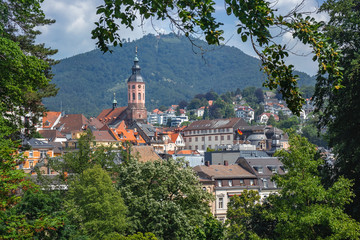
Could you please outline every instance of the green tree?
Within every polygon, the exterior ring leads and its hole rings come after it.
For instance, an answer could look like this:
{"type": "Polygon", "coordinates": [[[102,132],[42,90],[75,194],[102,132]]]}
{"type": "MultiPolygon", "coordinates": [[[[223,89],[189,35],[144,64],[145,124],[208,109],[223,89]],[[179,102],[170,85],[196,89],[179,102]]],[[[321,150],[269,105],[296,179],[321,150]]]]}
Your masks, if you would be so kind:
{"type": "Polygon", "coordinates": [[[314,145],[310,144],[305,138],[292,134],[289,141],[290,145],[289,151],[283,150],[277,153],[284,166],[287,171],[286,175],[276,175],[272,178],[280,189],[278,194],[274,194],[265,199],[262,205],[257,203],[258,196],[255,194],[247,194],[230,200],[228,214],[231,233],[237,234],[234,236],[246,236],[242,239],[260,239],[259,237],[267,239],[358,239],[360,236],[360,224],[345,213],[345,205],[350,203],[353,196],[351,189],[352,185],[351,181],[344,178],[340,178],[330,186],[323,186],[321,173],[319,170],[324,163],[314,145]]]}
{"type": "Polygon", "coordinates": [[[350,179],[354,182],[354,192],[356,196],[353,203],[348,206],[348,212],[359,221],[360,219],[360,163],[358,160],[360,157],[359,135],[356,133],[360,131],[360,120],[359,116],[360,100],[359,96],[360,92],[360,67],[359,60],[360,38],[359,31],[360,17],[359,0],[340,1],[328,0],[321,6],[321,10],[329,14],[330,19],[325,28],[325,32],[328,37],[332,39],[341,47],[343,54],[340,65],[343,69],[344,79],[342,85],[346,87],[339,89],[339,93],[334,93],[327,89],[320,88],[327,83],[323,82],[317,84],[314,96],[315,102],[318,108],[321,103],[325,102],[325,108],[319,108],[320,123],[318,124],[322,127],[327,126],[329,135],[329,146],[333,148],[336,155],[335,167],[334,168],[335,179],[344,176],[350,179]]]}
{"type": "Polygon", "coordinates": [[[288,129],[292,129],[297,130],[299,127],[300,122],[298,117],[296,116],[291,116],[291,117],[285,120],[278,122],[277,126],[281,129],[285,130],[288,129]]]}
{"type": "Polygon", "coordinates": [[[197,226],[195,230],[196,235],[196,239],[201,240],[219,240],[224,239],[225,235],[225,227],[223,223],[215,218],[210,212],[206,217],[206,218],[205,222],[201,225],[197,226]]]}
{"type": "Polygon", "coordinates": [[[171,159],[164,161],[159,160],[152,162],[141,162],[131,158],[120,166],[118,174],[118,186],[124,199],[125,203],[128,207],[133,229],[136,232],[153,232],[160,239],[194,239],[196,226],[201,225],[205,219],[209,209],[208,203],[211,198],[210,194],[202,190],[197,177],[191,168],[186,166],[185,160],[175,160],[171,159]]]}
{"type": "Polygon", "coordinates": [[[77,236],[86,236],[92,239],[101,239],[112,233],[124,234],[129,226],[129,224],[126,217],[127,209],[119,191],[115,187],[110,177],[106,171],[102,169],[98,164],[93,167],[85,170],[82,174],[78,175],[76,179],[69,184],[69,189],[67,195],[66,209],[73,222],[78,228],[77,236]]]}
{"type": "Polygon", "coordinates": [[[271,125],[275,127],[276,125],[277,124],[275,119],[273,115],[270,115],[270,116],[267,122],[267,125],[271,125]]]}

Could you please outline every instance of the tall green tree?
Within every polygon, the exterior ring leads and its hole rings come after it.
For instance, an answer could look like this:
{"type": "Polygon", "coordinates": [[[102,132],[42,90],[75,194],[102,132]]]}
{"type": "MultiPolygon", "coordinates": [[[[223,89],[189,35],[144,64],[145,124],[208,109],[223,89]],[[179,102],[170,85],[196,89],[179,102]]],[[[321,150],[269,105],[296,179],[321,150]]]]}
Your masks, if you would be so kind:
{"type": "Polygon", "coordinates": [[[110,177],[106,171],[102,169],[99,165],[95,165],[94,167],[87,169],[73,181],[70,183],[67,195],[66,209],[74,224],[77,225],[77,237],[84,236],[88,237],[91,239],[102,239],[113,233],[124,234],[129,226],[126,216],[127,212],[127,209],[119,191],[115,187],[110,177]]]}
{"type": "Polygon", "coordinates": [[[195,229],[205,221],[205,218],[209,211],[209,201],[212,195],[202,190],[197,177],[191,168],[187,167],[184,160],[175,160],[171,159],[164,161],[144,162],[140,162],[130,157],[125,163],[121,165],[118,174],[118,187],[121,193],[125,203],[128,207],[133,229],[135,232],[152,232],[160,239],[194,239],[196,236],[195,229]]]}
{"type": "Polygon", "coordinates": [[[326,26],[325,31],[326,35],[337,43],[341,47],[343,54],[341,61],[341,66],[343,69],[344,79],[342,83],[345,87],[340,89],[338,93],[334,93],[328,89],[321,90],[318,85],[315,92],[315,99],[326,99],[326,104],[325,108],[320,109],[320,127],[327,126],[329,134],[329,146],[333,148],[336,154],[336,158],[334,170],[335,179],[344,176],[352,180],[354,184],[354,192],[356,196],[353,203],[347,207],[350,214],[359,221],[360,219],[360,163],[358,160],[360,157],[360,136],[357,134],[360,130],[360,100],[359,96],[360,92],[360,34],[359,36],[360,17],[359,0],[337,0],[339,1],[329,0],[324,3],[321,7],[321,11],[327,12],[330,16],[330,20],[326,26]]]}
{"type": "Polygon", "coordinates": [[[231,215],[229,216],[230,226],[236,225],[232,228],[238,236],[246,234],[245,239],[259,239],[258,237],[269,239],[358,239],[360,236],[360,224],[345,213],[345,205],[351,203],[353,194],[351,190],[352,185],[351,181],[342,177],[340,178],[330,186],[325,186],[322,181],[322,176],[319,170],[324,163],[316,149],[315,145],[310,144],[305,138],[297,135],[291,135],[289,143],[290,147],[289,151],[282,150],[277,154],[287,171],[286,175],[276,175],[272,178],[280,189],[278,194],[271,195],[266,199],[262,205],[256,204],[257,198],[251,195],[246,199],[245,197],[232,199],[229,205],[231,215]],[[272,226],[265,231],[259,229],[267,225],[272,226]],[[243,209],[244,205],[250,208],[243,209]]]}

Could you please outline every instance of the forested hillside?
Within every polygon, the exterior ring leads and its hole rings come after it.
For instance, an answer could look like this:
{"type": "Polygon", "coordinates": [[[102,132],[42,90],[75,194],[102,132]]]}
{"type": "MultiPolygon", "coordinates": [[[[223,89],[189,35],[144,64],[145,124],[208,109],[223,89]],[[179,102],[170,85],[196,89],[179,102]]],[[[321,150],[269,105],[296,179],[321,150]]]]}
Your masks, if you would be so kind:
{"type": "MultiPolygon", "coordinates": [[[[238,88],[242,89],[248,86],[261,87],[264,77],[259,68],[259,61],[245,54],[237,48],[225,46],[212,47],[203,55],[183,36],[179,37],[173,34],[158,36],[148,35],[138,40],[126,43],[121,47],[115,48],[112,54],[108,53],[104,54],[97,49],[89,52],[64,59],[52,69],[55,75],[53,81],[60,89],[56,97],[43,101],[49,110],[58,111],[62,109],[68,113],[82,113],[88,116],[97,116],[101,109],[110,108],[113,99],[113,95],[115,91],[119,107],[127,105],[126,97],[127,93],[126,84],[127,79],[131,74],[131,69],[135,53],[135,47],[138,46],[138,53],[142,74],[146,83],[146,105],[148,109],[163,105],[177,104],[180,100],[189,100],[198,93],[206,92],[212,89],[218,93],[222,93],[238,88]]],[[[306,74],[300,72],[301,84],[308,85],[314,85],[313,79],[306,74]]],[[[205,42],[198,41],[197,44],[205,46],[205,42]]]]}

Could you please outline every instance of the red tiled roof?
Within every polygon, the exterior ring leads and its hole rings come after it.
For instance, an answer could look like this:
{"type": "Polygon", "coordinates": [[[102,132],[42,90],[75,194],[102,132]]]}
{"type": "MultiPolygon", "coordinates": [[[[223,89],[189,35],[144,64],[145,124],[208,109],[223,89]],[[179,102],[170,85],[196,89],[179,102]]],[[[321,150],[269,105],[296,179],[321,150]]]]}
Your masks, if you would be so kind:
{"type": "Polygon", "coordinates": [[[42,122],[43,126],[43,128],[49,128],[53,127],[53,125],[58,118],[61,114],[61,112],[45,112],[43,118],[42,122]]]}
{"type": "Polygon", "coordinates": [[[170,133],[169,136],[172,142],[175,143],[180,133],[170,133]]]}
{"type": "Polygon", "coordinates": [[[89,127],[90,126],[93,126],[97,129],[99,130],[100,129],[104,126],[104,124],[100,122],[97,118],[93,117],[91,117],[88,122],[89,127]]]}
{"type": "Polygon", "coordinates": [[[176,154],[183,155],[195,155],[199,154],[199,152],[195,150],[181,150],[177,152],[176,153],[176,154]]]}
{"type": "Polygon", "coordinates": [[[113,108],[108,109],[104,109],[98,116],[97,118],[100,122],[104,123],[108,123],[114,120],[120,116],[127,108],[128,107],[117,107],[119,108],[111,109],[113,108]]]}

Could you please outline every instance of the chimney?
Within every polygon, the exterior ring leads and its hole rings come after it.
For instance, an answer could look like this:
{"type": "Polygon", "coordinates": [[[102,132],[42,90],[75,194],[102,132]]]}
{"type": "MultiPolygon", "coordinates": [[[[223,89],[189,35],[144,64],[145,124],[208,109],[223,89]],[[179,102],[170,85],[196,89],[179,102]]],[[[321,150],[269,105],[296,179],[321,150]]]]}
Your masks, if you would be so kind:
{"type": "Polygon", "coordinates": [[[228,161],[226,159],[224,162],[224,166],[228,166],[228,161]]]}
{"type": "Polygon", "coordinates": [[[207,160],[205,163],[205,166],[209,166],[210,164],[209,160],[208,162],[207,160]]]}

